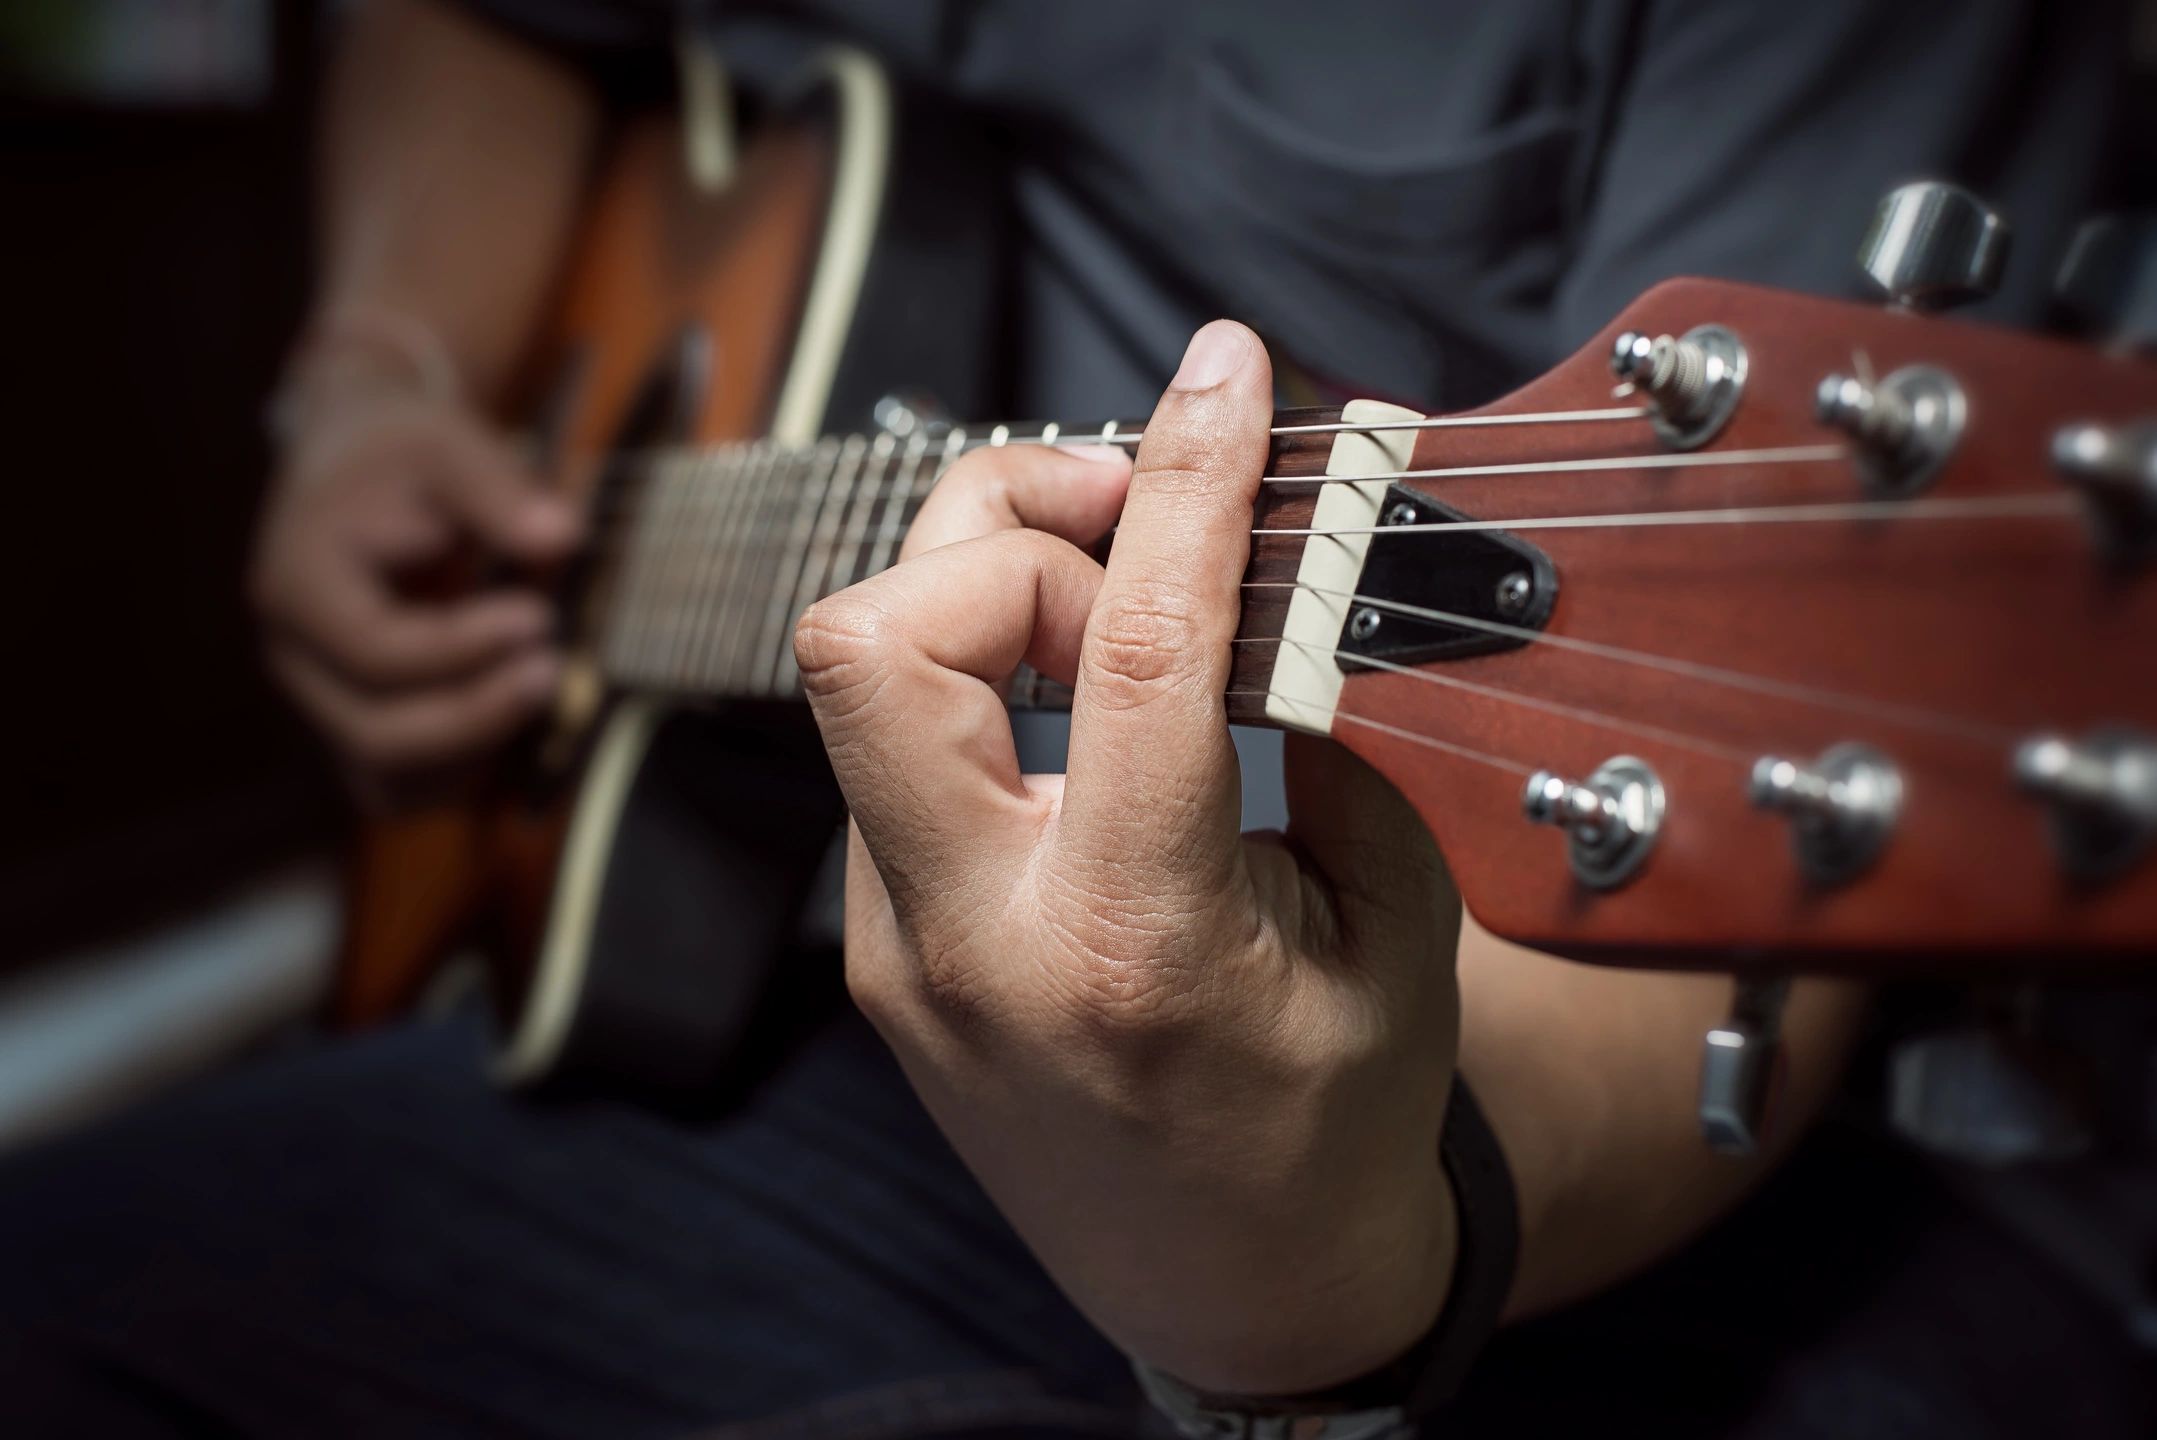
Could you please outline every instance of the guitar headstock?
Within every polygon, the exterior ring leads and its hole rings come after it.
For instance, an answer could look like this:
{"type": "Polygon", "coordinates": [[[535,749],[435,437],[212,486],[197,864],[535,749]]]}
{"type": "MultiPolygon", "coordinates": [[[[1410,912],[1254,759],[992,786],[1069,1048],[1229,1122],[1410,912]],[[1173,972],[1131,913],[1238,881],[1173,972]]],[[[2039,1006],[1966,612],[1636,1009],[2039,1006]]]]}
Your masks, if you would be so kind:
{"type": "MultiPolygon", "coordinates": [[[[1872,308],[1723,283],[1683,279],[1649,291],[1565,365],[1471,417],[1495,423],[1392,432],[1393,455],[1345,472],[1396,476],[1353,489],[1373,498],[1363,556],[1336,587],[1340,686],[1324,727],[1391,777],[1428,820],[1475,915],[1497,934],[1577,957],[1726,969],[2074,973],[2148,963],[2157,953],[2157,363],[1894,307],[1872,308]]],[[[1985,237],[1954,213],[1905,217],[1905,225],[1963,226],[1964,241],[1912,257],[1881,236],[1867,264],[1892,290],[1979,281],[1985,237]]],[[[1261,525],[1337,527],[1277,509],[1261,525]]]]}

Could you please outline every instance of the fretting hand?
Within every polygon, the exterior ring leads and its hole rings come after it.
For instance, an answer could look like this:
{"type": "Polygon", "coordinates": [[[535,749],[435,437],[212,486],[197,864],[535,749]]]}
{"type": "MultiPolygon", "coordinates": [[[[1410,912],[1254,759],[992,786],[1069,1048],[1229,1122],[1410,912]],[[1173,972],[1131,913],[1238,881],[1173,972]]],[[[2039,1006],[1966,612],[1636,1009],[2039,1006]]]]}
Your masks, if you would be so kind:
{"type": "Polygon", "coordinates": [[[1130,468],[1120,459],[1021,447],[976,452],[936,488],[895,568],[814,607],[796,632],[800,667],[853,816],[846,920],[848,983],[956,1147],[1069,1295],[1127,1351],[1203,1387],[1290,1391],[1336,1383],[1385,1363],[1433,1323],[1452,1268],[1453,1212],[1437,1159],[1437,1133],[1456,1058],[1458,900],[1423,825],[1387,783],[1332,743],[1293,736],[1287,748],[1288,833],[1239,835],[1238,771],[1222,701],[1272,408],[1270,364],[1251,332],[1220,321],[1198,333],[1130,468]],[[1067,777],[1021,776],[998,686],[1022,660],[1076,686],[1067,777]],[[1122,523],[1106,570],[1078,547],[1117,522],[1122,523]]]}

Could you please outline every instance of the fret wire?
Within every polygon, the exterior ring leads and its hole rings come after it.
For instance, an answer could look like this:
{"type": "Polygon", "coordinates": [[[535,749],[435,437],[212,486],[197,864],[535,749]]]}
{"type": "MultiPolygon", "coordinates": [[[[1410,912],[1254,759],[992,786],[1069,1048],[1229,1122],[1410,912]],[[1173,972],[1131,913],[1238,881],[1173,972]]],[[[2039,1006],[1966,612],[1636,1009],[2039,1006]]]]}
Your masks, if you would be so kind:
{"type": "Polygon", "coordinates": [[[787,482],[771,503],[769,528],[760,540],[757,553],[746,574],[747,583],[741,620],[743,642],[734,666],[729,670],[728,687],[733,693],[763,695],[773,603],[785,557],[784,537],[793,527],[792,515],[798,512],[820,452],[812,450],[788,473],[787,482]]]}
{"type": "MultiPolygon", "coordinates": [[[[628,526],[613,525],[595,529],[586,581],[580,593],[571,593],[564,598],[577,606],[577,614],[562,617],[562,629],[572,645],[588,650],[605,670],[614,668],[619,658],[618,646],[625,621],[626,588],[633,577],[628,568],[630,530],[628,526]]],[[[649,466],[616,466],[610,464],[598,475],[599,495],[609,497],[641,493],[652,483],[649,466]]]]}
{"type": "Polygon", "coordinates": [[[700,577],[709,561],[709,550],[703,542],[703,531],[715,502],[712,478],[716,466],[710,455],[684,475],[685,498],[674,523],[677,558],[670,575],[660,622],[654,678],[662,683],[669,681],[676,671],[693,635],[693,606],[700,577]]]}
{"type": "Polygon", "coordinates": [[[664,674],[678,682],[694,668],[708,633],[713,573],[730,516],[730,506],[747,458],[737,449],[720,453],[715,463],[700,468],[694,479],[698,492],[693,510],[684,517],[684,531],[693,537],[700,555],[683,592],[677,595],[671,622],[674,633],[664,674]]]}
{"type": "Polygon", "coordinates": [[[636,630],[631,645],[631,668],[636,674],[647,676],[652,674],[666,582],[671,573],[678,534],[672,523],[688,496],[684,473],[690,466],[678,460],[665,466],[659,473],[659,494],[640,544],[639,568],[644,572],[635,620],[636,630]]]}
{"type": "Polygon", "coordinates": [[[876,574],[887,568],[912,521],[924,471],[931,472],[931,481],[942,472],[944,462],[941,457],[932,460],[928,454],[927,435],[921,434],[918,445],[912,448],[904,473],[904,483],[893,502],[888,506],[871,553],[867,574],[876,574]]]}
{"type": "MultiPolygon", "coordinates": [[[[852,503],[864,470],[870,465],[877,444],[889,444],[888,436],[879,436],[873,443],[858,436],[849,438],[838,476],[820,501],[817,522],[811,544],[805,553],[789,607],[790,614],[800,614],[823,595],[822,584],[832,551],[834,537],[852,503]]],[[[790,674],[792,662],[790,647],[781,674],[790,674]]]]}
{"type": "MultiPolygon", "coordinates": [[[[828,545],[817,558],[814,575],[805,578],[805,595],[798,596],[793,613],[798,615],[816,601],[845,587],[845,583],[834,583],[835,578],[851,569],[853,561],[842,558],[850,547],[858,558],[860,539],[898,449],[896,438],[887,433],[876,436],[858,479],[841,524],[831,534],[828,545]]],[[[795,671],[790,650],[774,674],[774,688],[790,694],[795,681],[795,671]]]]}
{"type": "Polygon", "coordinates": [[[778,504],[793,491],[803,459],[799,450],[781,450],[759,481],[745,506],[747,538],[729,559],[722,581],[725,590],[724,635],[719,661],[711,677],[712,686],[729,695],[741,693],[740,677],[752,657],[755,627],[754,616],[761,612],[756,581],[772,548],[772,529],[778,504]]]}
{"type": "Polygon", "coordinates": [[[651,575],[649,562],[650,536],[655,517],[664,503],[664,466],[645,466],[638,504],[626,524],[618,528],[622,535],[623,572],[608,645],[612,663],[627,671],[635,646],[643,635],[642,619],[644,594],[651,575]]]}
{"type": "Polygon", "coordinates": [[[940,470],[940,463],[930,460],[926,433],[918,436],[902,469],[902,483],[893,500],[887,507],[869,558],[867,574],[876,574],[888,567],[911,519],[911,508],[920,489],[923,472],[935,464],[940,470]]]}
{"type": "Polygon", "coordinates": [[[664,680],[670,651],[678,635],[681,598],[702,555],[695,544],[692,529],[704,491],[699,483],[704,467],[710,463],[708,457],[679,469],[673,480],[678,495],[665,535],[666,557],[660,572],[653,621],[653,632],[648,669],[654,680],[664,680]]]}
{"type": "MultiPolygon", "coordinates": [[[[811,594],[816,557],[835,525],[865,460],[868,442],[858,435],[842,440],[831,471],[816,487],[812,504],[804,509],[804,533],[798,543],[790,547],[790,579],[775,593],[774,602],[790,615],[797,614],[815,597],[811,594]]],[[[785,653],[791,659],[791,646],[785,653]]]]}
{"type": "MultiPolygon", "coordinates": [[[[829,441],[819,445],[819,461],[795,497],[792,522],[783,546],[778,548],[774,574],[769,585],[764,622],[767,647],[775,646],[791,652],[792,596],[799,587],[801,570],[806,563],[806,551],[824,497],[832,483],[840,457],[840,445],[829,441]]],[[[767,664],[760,659],[751,688],[761,687],[760,693],[777,693],[775,660],[767,664]]]]}
{"type": "MultiPolygon", "coordinates": [[[[764,644],[757,654],[757,679],[768,695],[785,696],[794,682],[794,623],[806,606],[788,606],[782,596],[780,604],[774,604],[766,616],[764,644]]],[[[873,516],[883,497],[888,472],[865,472],[865,484],[855,490],[854,509],[873,516]]],[[[847,545],[846,528],[840,528],[833,544],[833,569],[839,568],[839,555],[847,545]]],[[[831,588],[823,581],[809,600],[822,599],[831,588]]]]}
{"type": "Polygon", "coordinates": [[[716,493],[713,524],[706,542],[706,563],[694,601],[693,645],[679,678],[684,683],[709,677],[720,663],[729,597],[728,583],[736,557],[754,542],[750,521],[752,497],[780,456],[777,447],[760,440],[736,448],[736,462],[709,479],[716,493]]]}

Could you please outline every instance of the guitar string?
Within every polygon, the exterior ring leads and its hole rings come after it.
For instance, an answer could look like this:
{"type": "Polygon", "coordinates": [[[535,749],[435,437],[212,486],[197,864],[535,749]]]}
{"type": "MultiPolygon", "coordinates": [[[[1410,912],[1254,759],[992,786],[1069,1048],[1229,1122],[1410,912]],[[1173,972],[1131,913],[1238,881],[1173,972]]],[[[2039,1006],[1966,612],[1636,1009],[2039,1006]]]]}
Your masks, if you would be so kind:
{"type": "Polygon", "coordinates": [[[1989,746],[2016,743],[2019,733],[1935,710],[1795,683],[1703,663],[1416,605],[1297,581],[1243,582],[1242,589],[1301,589],[1405,616],[1583,653],[1616,662],[1661,670],[1680,677],[1829,709],[1836,709],[1904,727],[1936,731],[1952,737],[1989,746]]]}
{"type": "Polygon", "coordinates": [[[1503,530],[1626,528],[1765,523],[1820,523],[1873,519],[1894,521],[2074,517],[2081,512],[2076,497],[2053,491],[1966,498],[1897,500],[1531,517],[1356,527],[1260,527],[1248,532],[1254,535],[1339,537],[1357,535],[1484,532],[1503,530]]]}
{"type": "Polygon", "coordinates": [[[1386,672],[1400,674],[1421,682],[1456,689],[1630,733],[1665,744],[1688,749],[1719,759],[1749,766],[1760,752],[1756,749],[1744,749],[1700,736],[1533,694],[1414,667],[1295,638],[1294,637],[1239,637],[1235,643],[1253,644],[1270,643],[1287,644],[1329,660],[1348,660],[1386,672]]]}
{"type": "MultiPolygon", "coordinates": [[[[2072,496],[2028,495],[1949,501],[1859,502],[1829,505],[1761,507],[1713,511],[1646,512],[1632,515],[1537,517],[1528,520],[1451,522],[1348,530],[1338,529],[1253,530],[1252,534],[1325,535],[1489,530],[1653,524],[1746,523],[1789,520],[1822,521],[1852,518],[1907,519],[1992,519],[2077,513],[2072,496]]],[[[1669,672],[1846,709],[1992,742],[1999,741],[2002,733],[1939,714],[1743,674],[1681,660],[1613,650],[1597,652],[1609,658],[1654,665],[1669,672]]],[[[1565,644],[1572,639],[1527,630],[1517,636],[1531,643],[1565,644]]],[[[1495,624],[1464,616],[1440,621],[1476,629],[1495,624]]],[[[849,543],[858,548],[859,538],[833,537],[833,554],[849,543]]],[[[1430,612],[1421,618],[1436,619],[1445,612],[1430,612]]],[[[1385,601],[1384,606],[1398,610],[1399,602],[1385,601]]]]}
{"type": "MultiPolygon", "coordinates": [[[[1328,422],[1272,427],[1269,435],[1289,436],[1558,425],[1643,419],[1654,413],[1646,407],[1619,407],[1604,409],[1438,417],[1390,422],[1328,422]]],[[[992,427],[989,436],[968,439],[965,429],[955,429],[938,448],[940,458],[948,463],[980,449],[1043,446],[1059,449],[1102,444],[1136,444],[1143,439],[1143,430],[1126,431],[1106,426],[1092,433],[1070,433],[1050,424],[1041,435],[995,437],[995,432],[1007,427],[992,427]]],[[[667,466],[678,466],[756,446],[770,446],[769,440],[724,442],[710,447],[671,446],[612,452],[602,463],[604,469],[633,468],[648,476],[667,466]]],[[[1387,476],[1332,477],[1316,475],[1262,477],[1269,483],[1344,483],[1387,476]]],[[[1715,463],[1693,455],[1673,456],[1679,464],[1715,463]]],[[[785,449],[805,456],[816,450],[821,443],[785,449]]],[[[601,498],[617,487],[597,486],[601,498]]],[[[1466,468],[1458,474],[1486,473],[1479,468],[1466,468]]],[[[1725,452],[1735,459],[1752,452],[1725,452]]],[[[1434,471],[1427,474],[1437,476],[1453,472],[1434,471]]],[[[1401,472],[1420,477],[1427,472],[1401,472]]]]}
{"type": "MultiPolygon", "coordinates": [[[[1366,422],[1316,422],[1268,427],[1269,436],[1282,437],[1572,425],[1651,419],[1656,412],[1649,406],[1617,406],[1611,407],[1497,414],[1468,414],[1366,422]]],[[[955,452],[962,455],[979,449],[1021,445],[1072,446],[1138,444],[1144,439],[1144,428],[1126,429],[1111,421],[1091,430],[1071,431],[1049,421],[1036,434],[1015,434],[1013,425],[950,426],[943,435],[961,437],[955,452]]],[[[769,437],[718,441],[708,445],[671,444],[628,447],[608,452],[603,463],[659,463],[689,459],[755,444],[771,444],[769,437]]],[[[798,448],[805,452],[824,440],[853,438],[827,435],[798,448]]],[[[902,441],[908,436],[887,431],[869,432],[865,439],[882,432],[902,441]]],[[[946,441],[941,437],[930,442],[942,449],[946,441]]]]}
{"type": "MultiPolygon", "coordinates": [[[[1379,481],[1418,480],[1661,469],[1717,468],[1777,464],[1833,463],[1847,459],[1847,449],[1836,444],[1739,450],[1594,457],[1368,473],[1353,475],[1261,475],[1260,485],[1354,485],[1379,481]]],[[[590,515],[603,523],[636,503],[634,496],[623,496],[624,504],[595,506],[590,515]]]]}
{"type": "MultiPolygon", "coordinates": [[[[1346,721],[1525,778],[1533,775],[1541,768],[1482,751],[1426,733],[1409,730],[1374,718],[1336,709],[1329,719],[1335,722],[1346,721]]],[[[1224,692],[1224,698],[1280,699],[1309,711],[1323,712],[1323,706],[1300,697],[1286,696],[1274,697],[1267,691],[1231,690],[1224,692]]]]}
{"type": "MultiPolygon", "coordinates": [[[[1631,514],[1542,517],[1361,528],[1256,528],[1249,533],[1298,536],[1610,526],[1884,518],[1978,518],[2073,513],[2073,498],[2062,495],[2027,495],[1952,501],[1857,502],[1832,505],[1755,507],[1719,510],[1638,512],[1631,514]]],[[[1589,460],[1338,477],[1263,477],[1280,483],[1359,483],[1392,478],[1443,478],[1450,474],[1512,474],[1565,469],[1648,468],[1689,465],[1755,465],[1765,463],[1799,463],[1843,458],[1840,447],[1791,447],[1784,450],[1593,458],[1589,460]]],[[[1845,708],[1966,735],[1977,732],[1994,741],[2000,734],[1944,716],[1730,672],[1713,673],[1716,669],[1666,657],[1633,657],[1606,650],[1606,656],[1654,664],[1672,672],[1845,708]]],[[[897,508],[912,499],[932,461],[925,448],[910,446],[905,465],[897,464],[879,482],[903,479],[906,494],[888,499],[879,529],[889,529],[897,508]]],[[[859,524],[829,538],[832,551],[861,545],[878,510],[871,503],[859,524]]],[[[1030,436],[1034,443],[1084,444],[1089,436],[1030,436]]],[[[1416,422],[1395,422],[1388,425],[1323,427],[1337,431],[1347,429],[1418,428],[1416,422]]],[[[1572,637],[1553,637],[1530,631],[1521,636],[1533,643],[1560,643],[1572,637]]],[[[952,446],[948,443],[934,460],[939,480],[952,446]]],[[[1402,614],[1416,609],[1355,596],[1358,603],[1379,603],[1402,614]]],[[[727,536],[737,547],[745,544],[760,526],[746,532],[727,536]]],[[[722,457],[708,452],[700,456],[702,471],[722,457]]],[[[1442,623],[1478,624],[1475,618],[1462,616],[1442,623]]],[[[758,446],[772,460],[778,447],[758,446]]],[[[1429,612],[1424,618],[1440,619],[1444,612],[1429,612]]]]}

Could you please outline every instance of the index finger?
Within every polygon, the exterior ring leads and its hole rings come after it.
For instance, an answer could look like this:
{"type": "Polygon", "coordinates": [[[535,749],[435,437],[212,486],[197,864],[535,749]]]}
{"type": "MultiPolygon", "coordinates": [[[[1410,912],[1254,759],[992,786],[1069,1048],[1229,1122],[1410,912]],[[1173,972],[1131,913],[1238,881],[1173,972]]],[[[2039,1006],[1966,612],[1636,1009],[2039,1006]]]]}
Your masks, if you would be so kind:
{"type": "Polygon", "coordinates": [[[1175,378],[1146,427],[1103,583],[1091,612],[1080,655],[1059,843],[1075,847],[1080,860],[1124,856],[1142,865],[1155,856],[1214,870],[1192,878],[1200,887],[1217,883],[1239,857],[1238,772],[1223,701],[1249,548],[1252,510],[1270,442],[1271,372],[1263,346],[1252,331],[1218,320],[1195,335],[1175,378]]]}

